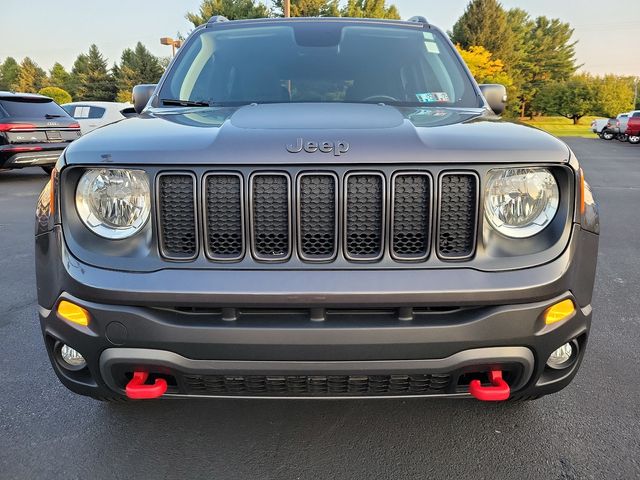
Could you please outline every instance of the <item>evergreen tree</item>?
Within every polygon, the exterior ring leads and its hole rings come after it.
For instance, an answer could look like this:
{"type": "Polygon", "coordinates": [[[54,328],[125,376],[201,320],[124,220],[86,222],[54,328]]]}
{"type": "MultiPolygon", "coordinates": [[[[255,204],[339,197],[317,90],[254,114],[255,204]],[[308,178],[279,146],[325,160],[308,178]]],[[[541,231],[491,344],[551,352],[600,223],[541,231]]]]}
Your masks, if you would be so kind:
{"type": "Polygon", "coordinates": [[[18,92],[33,93],[37,93],[38,91],[46,86],[47,80],[46,72],[28,57],[25,57],[20,65],[20,69],[15,88],[18,92]]]}
{"type": "Polygon", "coordinates": [[[76,60],[72,69],[71,94],[76,100],[113,101],[116,94],[115,85],[112,77],[107,68],[107,62],[99,51],[96,45],[92,44],[87,54],[80,54],[76,60]]]}
{"type": "Polygon", "coordinates": [[[506,65],[512,66],[517,57],[514,50],[515,33],[509,23],[507,12],[497,0],[471,0],[463,14],[454,25],[451,34],[452,41],[465,49],[475,46],[481,46],[488,50],[497,58],[501,59],[506,65]]]}
{"type": "Polygon", "coordinates": [[[399,11],[395,5],[386,6],[386,0],[349,0],[342,11],[342,16],[347,17],[366,18],[400,19],[399,11]]]}
{"type": "Polygon", "coordinates": [[[53,87],[57,87],[62,89],[68,91],[71,81],[71,76],[69,72],[67,72],[63,65],[58,62],[56,62],[51,69],[49,73],[49,85],[53,87]]]}
{"type": "Polygon", "coordinates": [[[157,83],[164,72],[164,69],[159,58],[150,53],[142,43],[138,42],[135,49],[127,49],[123,51],[120,64],[111,69],[116,80],[117,92],[117,99],[120,101],[130,101],[131,97],[131,91],[135,85],[147,83],[157,83]]]}
{"type": "Polygon", "coordinates": [[[12,57],[7,57],[4,62],[0,66],[0,90],[12,91],[16,89],[19,75],[20,71],[20,67],[17,61],[12,57]]]}
{"type": "Polygon", "coordinates": [[[231,20],[253,18],[262,18],[271,16],[271,11],[267,6],[254,0],[203,0],[199,8],[199,12],[191,12],[186,14],[186,19],[192,23],[196,27],[205,23],[214,15],[221,15],[231,20]]]}

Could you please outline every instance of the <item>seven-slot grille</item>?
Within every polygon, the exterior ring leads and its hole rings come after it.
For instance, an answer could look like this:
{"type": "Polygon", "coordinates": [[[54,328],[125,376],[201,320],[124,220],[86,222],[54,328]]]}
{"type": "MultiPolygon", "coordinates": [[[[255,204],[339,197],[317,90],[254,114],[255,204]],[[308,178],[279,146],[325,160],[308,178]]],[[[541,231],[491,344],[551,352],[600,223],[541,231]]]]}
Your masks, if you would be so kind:
{"type": "Polygon", "coordinates": [[[294,253],[304,262],[330,262],[335,260],[340,252],[350,262],[374,262],[388,255],[397,262],[424,262],[431,254],[432,248],[442,260],[461,260],[471,258],[475,252],[478,212],[478,176],[472,172],[447,172],[440,175],[436,184],[431,174],[425,171],[400,171],[386,177],[383,173],[374,171],[354,171],[341,176],[331,171],[304,171],[294,176],[284,171],[258,172],[244,177],[240,172],[221,171],[206,173],[200,184],[202,192],[198,192],[195,174],[179,172],[165,172],[158,175],[156,190],[161,254],[171,260],[191,260],[199,255],[199,225],[201,225],[205,253],[211,261],[240,261],[248,254],[258,261],[288,261],[294,253]],[[197,207],[197,198],[202,198],[202,207],[197,207]],[[199,222],[197,211],[203,215],[199,222]]]}

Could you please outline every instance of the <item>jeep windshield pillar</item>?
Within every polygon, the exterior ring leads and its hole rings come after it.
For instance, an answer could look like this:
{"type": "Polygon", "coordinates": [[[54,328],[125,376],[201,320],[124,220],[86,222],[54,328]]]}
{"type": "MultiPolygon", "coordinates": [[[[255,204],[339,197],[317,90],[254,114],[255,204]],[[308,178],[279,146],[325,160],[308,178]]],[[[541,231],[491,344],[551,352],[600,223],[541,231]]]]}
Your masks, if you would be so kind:
{"type": "MultiPolygon", "coordinates": [[[[361,398],[448,397],[498,401],[532,399],[566,388],[578,371],[588,342],[599,233],[598,209],[576,157],[562,141],[535,129],[498,120],[504,96],[487,101],[447,36],[420,16],[410,21],[314,18],[228,21],[218,16],[192,32],[157,86],[144,86],[139,115],[100,129],[67,147],[39,200],[36,215],[36,256],[39,314],[47,351],[59,380],[74,393],[112,401],[199,397],[306,398],[361,398]]],[[[503,92],[498,85],[484,91],[503,92]]]]}

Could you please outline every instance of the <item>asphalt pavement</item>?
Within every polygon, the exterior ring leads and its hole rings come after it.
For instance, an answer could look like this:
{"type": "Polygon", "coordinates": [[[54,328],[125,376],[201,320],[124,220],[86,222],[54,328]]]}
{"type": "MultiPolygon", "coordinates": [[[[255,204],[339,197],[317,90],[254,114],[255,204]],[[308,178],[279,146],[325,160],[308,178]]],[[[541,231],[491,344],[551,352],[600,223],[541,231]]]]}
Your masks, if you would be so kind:
{"type": "Polygon", "coordinates": [[[640,477],[640,146],[590,139],[566,139],[583,164],[601,207],[602,231],[594,305],[594,322],[585,360],[575,381],[561,393],[523,404],[488,404],[472,401],[437,400],[285,401],[263,400],[205,400],[167,401],[119,405],[105,404],[69,393],[56,379],[46,356],[37,319],[33,251],[33,212],[37,196],[47,177],[38,169],[0,173],[0,479],[110,479],[114,478],[301,479],[447,478],[494,479],[626,479],[640,477]]]}

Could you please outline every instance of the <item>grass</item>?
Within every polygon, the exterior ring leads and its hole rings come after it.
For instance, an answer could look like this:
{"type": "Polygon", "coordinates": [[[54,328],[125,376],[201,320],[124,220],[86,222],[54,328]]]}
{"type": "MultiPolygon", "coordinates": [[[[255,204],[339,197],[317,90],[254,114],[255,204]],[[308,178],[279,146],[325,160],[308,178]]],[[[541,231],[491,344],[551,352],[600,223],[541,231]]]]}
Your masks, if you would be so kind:
{"type": "Polygon", "coordinates": [[[528,119],[528,118],[523,121],[525,123],[543,130],[556,136],[590,138],[594,138],[595,134],[591,130],[590,124],[595,117],[588,116],[590,117],[583,117],[578,125],[574,125],[572,120],[562,117],[537,117],[532,120],[528,119]]]}

